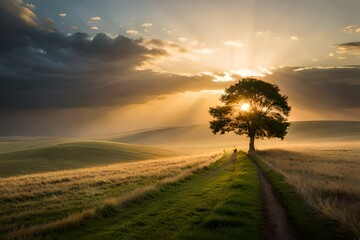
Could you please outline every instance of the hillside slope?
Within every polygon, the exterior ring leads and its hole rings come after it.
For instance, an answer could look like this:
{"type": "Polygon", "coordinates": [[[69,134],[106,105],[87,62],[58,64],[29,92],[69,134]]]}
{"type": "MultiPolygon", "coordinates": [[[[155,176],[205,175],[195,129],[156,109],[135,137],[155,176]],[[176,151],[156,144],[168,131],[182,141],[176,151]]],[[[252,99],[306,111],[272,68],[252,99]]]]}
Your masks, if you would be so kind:
{"type": "Polygon", "coordinates": [[[0,139],[0,154],[2,153],[11,152],[29,149],[37,148],[42,147],[46,147],[64,143],[68,143],[72,142],[79,141],[78,139],[64,138],[47,138],[27,137],[23,137],[9,138],[3,137],[1,138],[0,139]]]}
{"type": "MultiPolygon", "coordinates": [[[[229,146],[229,144],[247,144],[248,140],[244,136],[240,136],[230,133],[223,135],[213,135],[206,123],[201,125],[193,125],[189,126],[165,128],[145,131],[112,139],[114,141],[140,144],[155,145],[174,145],[181,144],[185,145],[200,144],[213,144],[221,142],[223,144],[229,146]]],[[[288,135],[285,137],[285,141],[290,142],[317,141],[351,141],[360,139],[360,121],[305,121],[301,122],[291,122],[288,135]]]]}
{"type": "Polygon", "coordinates": [[[105,165],[118,162],[145,159],[151,159],[163,157],[175,156],[179,154],[174,151],[161,148],[118,143],[103,141],[88,141],[84,142],[78,142],[66,143],[45,147],[41,147],[5,153],[0,153],[0,177],[3,177],[16,175],[59,170],[105,165]]]}

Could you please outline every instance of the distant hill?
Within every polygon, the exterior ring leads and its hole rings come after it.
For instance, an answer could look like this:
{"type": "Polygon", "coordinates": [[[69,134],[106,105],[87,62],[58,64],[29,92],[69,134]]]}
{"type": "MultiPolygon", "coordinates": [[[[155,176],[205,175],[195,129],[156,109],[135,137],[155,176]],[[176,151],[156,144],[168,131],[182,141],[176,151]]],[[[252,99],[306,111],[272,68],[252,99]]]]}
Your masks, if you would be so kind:
{"type": "Polygon", "coordinates": [[[0,153],[0,177],[4,177],[9,176],[39,172],[43,172],[68,169],[97,166],[127,161],[139,160],[175,156],[179,155],[179,153],[174,151],[161,148],[134,145],[103,141],[88,141],[84,142],[79,142],[65,143],[44,147],[39,147],[23,150],[4,153],[0,153]]]}
{"type": "MultiPolygon", "coordinates": [[[[145,131],[127,135],[112,139],[113,141],[131,143],[150,145],[190,145],[195,144],[212,145],[217,146],[222,144],[227,147],[230,144],[242,143],[246,145],[248,140],[244,136],[240,136],[230,133],[223,135],[215,135],[211,133],[208,124],[203,124],[201,125],[196,125],[177,127],[171,127],[145,131]]],[[[360,140],[360,121],[300,121],[298,122],[291,122],[291,124],[288,135],[286,136],[285,141],[293,142],[314,141],[347,141],[360,140]]]]}
{"type": "Polygon", "coordinates": [[[59,144],[72,142],[76,141],[80,141],[76,139],[64,138],[50,138],[28,137],[5,138],[3,138],[5,137],[1,138],[0,139],[0,154],[3,153],[16,151],[30,149],[34,148],[51,146],[59,144]]]}
{"type": "Polygon", "coordinates": [[[303,121],[301,122],[292,122],[287,139],[287,140],[291,141],[314,140],[332,140],[336,141],[347,140],[351,141],[354,140],[360,140],[360,121],[303,121]]]}
{"type": "MultiPolygon", "coordinates": [[[[142,130],[119,134],[115,137],[110,137],[112,141],[56,138],[49,138],[1,139],[0,144],[0,177],[33,173],[104,165],[118,162],[174,156],[227,148],[236,146],[243,150],[247,150],[248,140],[245,136],[239,136],[233,133],[222,135],[215,135],[211,133],[208,124],[164,128],[148,130],[142,130]]],[[[284,143],[279,140],[257,140],[255,144],[257,148],[279,146],[283,143],[298,144],[298,143],[329,142],[360,141],[360,121],[306,121],[302,122],[292,122],[284,143]]]]}

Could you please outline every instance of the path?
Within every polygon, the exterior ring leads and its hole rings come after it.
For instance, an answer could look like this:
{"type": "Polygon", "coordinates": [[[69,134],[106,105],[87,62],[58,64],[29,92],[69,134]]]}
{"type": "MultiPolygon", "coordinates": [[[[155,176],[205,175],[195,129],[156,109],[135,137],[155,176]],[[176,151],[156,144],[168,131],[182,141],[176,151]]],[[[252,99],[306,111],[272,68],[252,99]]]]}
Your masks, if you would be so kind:
{"type": "Polygon", "coordinates": [[[276,195],[273,187],[269,181],[266,175],[259,165],[253,160],[252,160],[256,167],[259,174],[260,182],[260,187],[262,196],[265,221],[265,225],[263,231],[263,238],[266,240],[274,240],[272,239],[281,240],[296,240],[298,239],[295,234],[295,232],[288,219],[284,208],[276,195]]]}

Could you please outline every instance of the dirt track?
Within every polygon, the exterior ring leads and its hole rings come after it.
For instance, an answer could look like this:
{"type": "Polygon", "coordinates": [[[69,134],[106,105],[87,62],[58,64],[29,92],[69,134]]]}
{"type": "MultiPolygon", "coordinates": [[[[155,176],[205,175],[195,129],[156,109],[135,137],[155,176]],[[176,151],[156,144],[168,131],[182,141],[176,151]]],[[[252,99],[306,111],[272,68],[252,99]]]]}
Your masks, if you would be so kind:
{"type": "Polygon", "coordinates": [[[274,191],[273,187],[267,178],[265,173],[263,171],[255,161],[253,161],[258,171],[260,180],[262,198],[264,215],[266,224],[263,227],[263,239],[268,240],[296,240],[300,239],[295,235],[293,228],[289,222],[284,208],[281,204],[274,191]]]}

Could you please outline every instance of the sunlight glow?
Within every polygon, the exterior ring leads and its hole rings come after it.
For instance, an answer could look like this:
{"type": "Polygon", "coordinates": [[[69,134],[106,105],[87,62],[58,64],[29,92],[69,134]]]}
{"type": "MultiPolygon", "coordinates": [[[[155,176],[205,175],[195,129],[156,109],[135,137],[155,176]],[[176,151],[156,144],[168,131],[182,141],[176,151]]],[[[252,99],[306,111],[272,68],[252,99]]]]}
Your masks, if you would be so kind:
{"type": "Polygon", "coordinates": [[[201,93],[210,94],[215,94],[220,95],[225,93],[226,92],[222,89],[217,89],[213,90],[202,90],[198,91],[201,93]]]}
{"type": "Polygon", "coordinates": [[[230,71],[233,75],[234,74],[244,77],[266,77],[264,76],[274,74],[271,71],[266,68],[260,67],[259,66],[256,70],[250,69],[238,69],[230,71]]]}
{"type": "Polygon", "coordinates": [[[257,67],[257,69],[256,70],[243,68],[245,69],[238,69],[229,71],[225,71],[222,75],[219,75],[215,73],[209,72],[202,72],[203,74],[210,75],[214,77],[213,82],[228,82],[233,81],[239,77],[265,77],[265,76],[273,74],[269,69],[262,67],[257,67]]]}
{"type": "Polygon", "coordinates": [[[240,110],[242,111],[246,111],[246,112],[250,110],[250,104],[248,103],[244,103],[240,106],[240,110]]]}

